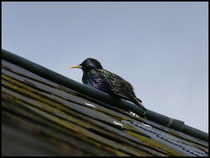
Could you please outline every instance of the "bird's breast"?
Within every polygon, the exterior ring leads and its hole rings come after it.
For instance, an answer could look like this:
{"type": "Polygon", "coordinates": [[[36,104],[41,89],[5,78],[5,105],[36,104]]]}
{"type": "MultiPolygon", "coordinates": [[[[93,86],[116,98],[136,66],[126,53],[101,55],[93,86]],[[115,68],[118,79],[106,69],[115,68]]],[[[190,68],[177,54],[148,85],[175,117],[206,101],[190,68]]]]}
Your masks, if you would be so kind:
{"type": "Polygon", "coordinates": [[[99,90],[105,92],[105,93],[109,93],[109,89],[107,84],[103,81],[105,80],[99,76],[96,72],[93,71],[85,74],[83,74],[82,81],[84,84],[99,90]]]}

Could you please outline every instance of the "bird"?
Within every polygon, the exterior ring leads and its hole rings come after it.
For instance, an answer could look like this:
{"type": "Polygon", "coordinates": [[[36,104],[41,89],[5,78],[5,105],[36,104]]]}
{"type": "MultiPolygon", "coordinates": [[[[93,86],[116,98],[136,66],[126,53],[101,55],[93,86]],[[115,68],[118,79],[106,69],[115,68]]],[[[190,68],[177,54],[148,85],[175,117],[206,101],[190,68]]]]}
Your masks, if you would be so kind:
{"type": "Polygon", "coordinates": [[[82,69],[83,73],[82,80],[83,84],[87,85],[94,88],[104,92],[112,96],[122,98],[126,100],[130,101],[146,110],[146,109],[143,105],[141,100],[140,99],[136,97],[133,86],[127,81],[118,75],[111,72],[103,68],[101,64],[97,59],[91,58],[86,58],[81,64],[74,66],[70,67],[73,68],[78,68],[82,69]]]}

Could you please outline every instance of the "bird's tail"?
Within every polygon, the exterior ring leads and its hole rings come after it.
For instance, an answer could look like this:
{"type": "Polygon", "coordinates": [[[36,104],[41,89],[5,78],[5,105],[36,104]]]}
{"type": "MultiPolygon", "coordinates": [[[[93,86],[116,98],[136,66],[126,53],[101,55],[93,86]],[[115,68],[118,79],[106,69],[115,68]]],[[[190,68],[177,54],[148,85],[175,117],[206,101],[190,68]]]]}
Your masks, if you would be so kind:
{"type": "Polygon", "coordinates": [[[146,109],[142,103],[143,102],[139,99],[135,97],[133,97],[133,102],[144,109],[145,111],[146,109]]]}

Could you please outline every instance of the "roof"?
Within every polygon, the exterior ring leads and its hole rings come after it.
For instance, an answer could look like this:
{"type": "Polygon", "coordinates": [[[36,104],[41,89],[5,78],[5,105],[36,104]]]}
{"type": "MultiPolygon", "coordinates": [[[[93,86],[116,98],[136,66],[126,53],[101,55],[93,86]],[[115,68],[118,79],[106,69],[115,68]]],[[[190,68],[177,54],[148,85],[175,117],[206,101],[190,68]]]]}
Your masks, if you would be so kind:
{"type": "Polygon", "coordinates": [[[17,155],[67,155],[104,156],[108,155],[117,156],[122,156],[126,155],[135,156],[208,156],[208,134],[186,125],[181,121],[158,114],[148,109],[146,113],[133,104],[124,100],[119,100],[99,91],[79,83],[50,70],[5,50],[2,50],[2,146],[2,154],[6,156],[17,155]],[[129,113],[128,110],[135,111],[136,114],[129,113]]]}

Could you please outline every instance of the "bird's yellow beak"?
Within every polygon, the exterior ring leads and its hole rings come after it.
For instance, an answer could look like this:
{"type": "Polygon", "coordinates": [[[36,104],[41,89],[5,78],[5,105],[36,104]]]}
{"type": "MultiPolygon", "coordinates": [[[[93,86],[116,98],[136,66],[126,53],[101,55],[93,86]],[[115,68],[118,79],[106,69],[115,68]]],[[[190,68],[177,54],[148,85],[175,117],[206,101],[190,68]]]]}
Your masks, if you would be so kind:
{"type": "Polygon", "coordinates": [[[75,65],[75,66],[70,67],[72,68],[81,68],[81,66],[79,65],[75,65]]]}

